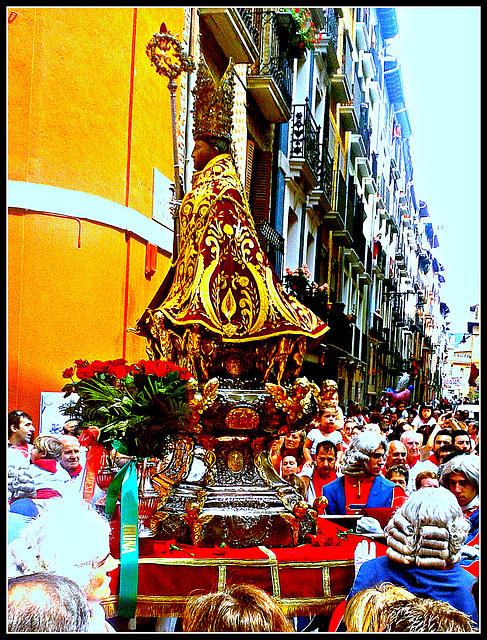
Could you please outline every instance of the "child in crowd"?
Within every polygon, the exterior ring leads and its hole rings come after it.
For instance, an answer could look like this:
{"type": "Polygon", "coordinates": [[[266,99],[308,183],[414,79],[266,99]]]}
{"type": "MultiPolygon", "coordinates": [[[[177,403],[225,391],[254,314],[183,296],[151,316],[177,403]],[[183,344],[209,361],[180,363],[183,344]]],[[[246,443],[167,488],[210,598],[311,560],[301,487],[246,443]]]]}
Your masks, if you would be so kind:
{"type": "Polygon", "coordinates": [[[55,497],[70,497],[70,477],[67,471],[61,467],[59,463],[63,450],[63,445],[56,437],[47,435],[49,436],[38,436],[34,441],[31,453],[31,463],[29,467],[29,472],[33,478],[37,494],[35,501],[43,500],[55,497]]]}
{"type": "Polygon", "coordinates": [[[338,451],[341,451],[342,435],[340,431],[336,430],[337,410],[335,406],[331,405],[325,405],[320,418],[320,423],[318,428],[312,428],[307,435],[303,451],[307,464],[312,466],[316,453],[316,447],[319,442],[326,440],[330,440],[336,444],[338,451]]]}

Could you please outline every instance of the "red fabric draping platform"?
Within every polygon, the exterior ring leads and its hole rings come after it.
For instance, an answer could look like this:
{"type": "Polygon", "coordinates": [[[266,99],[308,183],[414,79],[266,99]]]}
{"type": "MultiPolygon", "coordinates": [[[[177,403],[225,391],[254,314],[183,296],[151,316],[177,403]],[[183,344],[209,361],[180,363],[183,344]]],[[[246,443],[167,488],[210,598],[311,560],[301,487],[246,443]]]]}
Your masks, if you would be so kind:
{"type": "MultiPolygon", "coordinates": [[[[308,544],[290,548],[276,548],[256,547],[245,549],[226,549],[224,554],[220,554],[214,549],[177,545],[181,550],[169,550],[168,542],[156,541],[152,555],[140,557],[136,617],[159,617],[180,616],[190,595],[217,590],[226,584],[251,583],[261,587],[276,598],[288,615],[304,615],[318,613],[331,613],[346,597],[354,581],[354,554],[357,544],[367,537],[349,534],[341,539],[336,533],[347,531],[342,527],[327,521],[326,530],[326,546],[315,546],[308,544]]],[[[112,571],[112,596],[102,602],[108,618],[117,616],[119,569],[112,571]]],[[[376,542],[377,557],[386,553],[386,547],[376,542]]]]}

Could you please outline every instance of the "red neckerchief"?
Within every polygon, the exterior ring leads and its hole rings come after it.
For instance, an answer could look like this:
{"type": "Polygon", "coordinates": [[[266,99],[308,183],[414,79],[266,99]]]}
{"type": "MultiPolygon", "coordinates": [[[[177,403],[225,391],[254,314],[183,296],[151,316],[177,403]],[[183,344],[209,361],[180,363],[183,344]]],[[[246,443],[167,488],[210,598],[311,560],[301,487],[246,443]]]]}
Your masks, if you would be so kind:
{"type": "Polygon", "coordinates": [[[25,457],[28,458],[29,456],[29,451],[27,442],[22,444],[13,446],[12,448],[20,450],[25,457]]]}
{"type": "Polygon", "coordinates": [[[68,472],[71,478],[74,478],[78,476],[81,472],[83,468],[81,464],[78,464],[76,468],[72,471],[68,470],[68,472]]]}
{"type": "Polygon", "coordinates": [[[36,498],[41,499],[46,499],[53,498],[62,497],[60,493],[55,490],[47,488],[41,488],[37,490],[36,494],[36,498]]]}
{"type": "Polygon", "coordinates": [[[315,493],[315,496],[318,497],[322,496],[322,489],[324,485],[336,480],[337,476],[334,470],[329,473],[328,478],[323,478],[315,471],[312,476],[312,480],[315,493]]]}
{"type": "Polygon", "coordinates": [[[432,453],[429,457],[428,460],[437,466],[439,466],[439,461],[437,457],[436,458],[436,454],[432,453]]]}
{"type": "Polygon", "coordinates": [[[55,473],[57,470],[57,464],[56,460],[52,459],[40,459],[32,463],[36,466],[51,473],[55,473]]]}

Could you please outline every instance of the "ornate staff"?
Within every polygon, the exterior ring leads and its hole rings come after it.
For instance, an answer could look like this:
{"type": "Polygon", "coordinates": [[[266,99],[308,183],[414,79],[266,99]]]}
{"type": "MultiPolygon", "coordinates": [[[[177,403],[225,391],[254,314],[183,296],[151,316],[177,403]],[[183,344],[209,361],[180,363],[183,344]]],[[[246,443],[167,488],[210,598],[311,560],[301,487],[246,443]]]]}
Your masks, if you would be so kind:
{"type": "Polygon", "coordinates": [[[160,32],[154,34],[152,39],[146,46],[146,52],[159,75],[164,75],[169,79],[168,86],[170,95],[173,143],[175,193],[173,197],[174,237],[173,262],[177,259],[179,248],[179,208],[183,196],[183,192],[179,170],[177,143],[176,104],[176,80],[183,71],[189,73],[193,71],[196,66],[192,58],[185,53],[182,45],[175,35],[167,31],[167,26],[163,22],[160,27],[160,32]],[[161,50],[159,54],[156,49],[161,50]]]}

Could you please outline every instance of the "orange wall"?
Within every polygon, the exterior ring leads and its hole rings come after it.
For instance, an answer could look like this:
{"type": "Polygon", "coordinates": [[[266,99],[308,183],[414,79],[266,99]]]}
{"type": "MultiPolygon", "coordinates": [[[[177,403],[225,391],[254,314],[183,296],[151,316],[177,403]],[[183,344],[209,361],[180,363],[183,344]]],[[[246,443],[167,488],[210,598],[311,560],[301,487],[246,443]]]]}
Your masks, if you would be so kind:
{"type": "Polygon", "coordinates": [[[97,359],[112,359],[123,357],[132,362],[145,357],[145,340],[124,330],[125,324],[133,327],[158,287],[169,262],[159,253],[157,274],[150,280],[145,278],[145,244],[133,236],[126,240],[124,233],[92,222],[81,221],[81,247],[78,249],[78,224],[75,220],[13,210],[8,217],[8,256],[9,410],[20,408],[31,414],[37,425],[41,391],[60,391],[63,385],[62,371],[78,358],[97,359]]]}
{"type": "MultiPolygon", "coordinates": [[[[172,179],[173,169],[170,105],[166,78],[158,76],[144,49],[163,21],[171,32],[182,35],[185,10],[174,8],[40,8],[9,8],[8,41],[8,178],[14,180],[49,185],[100,196],[152,217],[153,167],[172,179]]],[[[91,221],[81,221],[81,245],[78,249],[78,224],[76,220],[11,209],[8,227],[9,409],[24,409],[39,423],[40,391],[59,391],[64,383],[60,373],[77,358],[110,359],[125,356],[130,362],[146,356],[144,340],[124,330],[136,322],[158,288],[170,263],[159,251],[157,272],[150,280],[145,277],[145,240],[91,221]]]]}
{"type": "Polygon", "coordinates": [[[152,207],[152,168],[156,167],[171,179],[173,170],[170,104],[166,78],[158,75],[146,54],[145,47],[164,20],[172,33],[182,34],[184,17],[183,9],[151,8],[138,9],[124,8],[30,8],[13,10],[18,15],[8,26],[9,71],[8,92],[9,178],[85,191],[134,208],[150,216],[152,207]],[[127,174],[131,180],[127,199],[127,174]]]}

